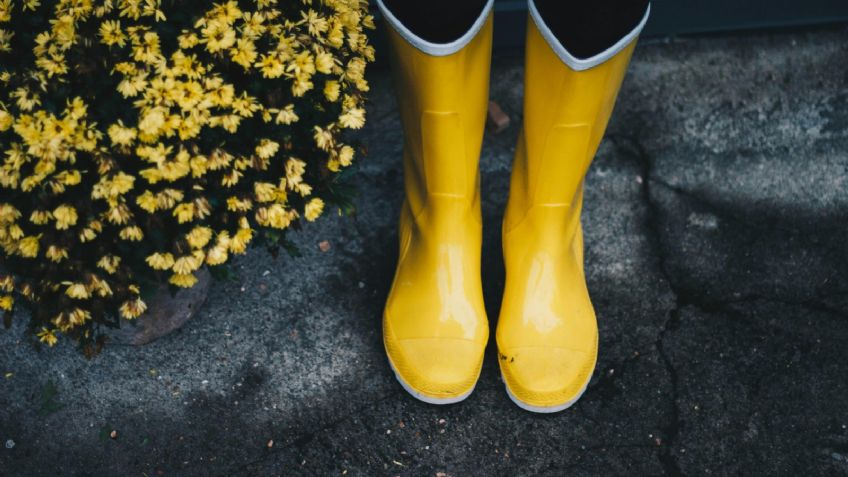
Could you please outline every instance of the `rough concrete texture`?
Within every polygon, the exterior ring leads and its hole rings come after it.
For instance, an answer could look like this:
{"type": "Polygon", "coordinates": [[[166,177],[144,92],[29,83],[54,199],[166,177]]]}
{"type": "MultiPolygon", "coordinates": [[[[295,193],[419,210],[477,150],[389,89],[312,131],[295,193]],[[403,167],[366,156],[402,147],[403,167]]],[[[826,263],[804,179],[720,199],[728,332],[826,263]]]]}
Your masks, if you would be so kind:
{"type": "MultiPolygon", "coordinates": [[[[848,29],[842,28],[806,32],[755,34],[692,39],[639,46],[609,130],[588,177],[584,217],[588,279],[600,326],[600,358],[588,392],[573,408],[557,415],[532,415],[511,404],[504,391],[491,345],[476,392],[462,404],[436,408],[411,399],[396,383],[382,351],[380,316],[395,263],[397,213],[401,199],[401,133],[387,71],[374,71],[369,124],[361,136],[371,153],[359,163],[358,217],[350,219],[332,217],[309,226],[297,238],[304,257],[274,259],[258,248],[236,262],[237,281],[213,283],[208,303],[182,330],[145,347],[111,346],[98,358],[86,362],[69,344],[38,353],[22,338],[22,321],[0,335],[0,373],[14,373],[0,380],[0,455],[0,474],[14,476],[92,476],[453,475],[847,475],[848,465],[848,29]],[[322,239],[331,242],[329,251],[318,250],[322,239]]],[[[503,282],[499,232],[514,144],[521,120],[522,58],[503,54],[494,59],[491,96],[512,116],[512,125],[499,135],[487,135],[482,159],[485,230],[484,261],[485,292],[493,329],[503,282]]]]}

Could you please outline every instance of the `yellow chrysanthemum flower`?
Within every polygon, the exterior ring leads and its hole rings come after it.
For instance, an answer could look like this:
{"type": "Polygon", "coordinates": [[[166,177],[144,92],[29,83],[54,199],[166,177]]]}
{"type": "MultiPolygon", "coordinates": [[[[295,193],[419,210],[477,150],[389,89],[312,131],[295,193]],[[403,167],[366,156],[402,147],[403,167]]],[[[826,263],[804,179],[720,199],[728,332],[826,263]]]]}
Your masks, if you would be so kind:
{"type": "Polygon", "coordinates": [[[51,347],[55,345],[58,340],[53,331],[46,328],[47,327],[42,327],[41,331],[36,334],[40,341],[46,344],[51,347]]]}
{"type": "Polygon", "coordinates": [[[305,207],[304,216],[308,221],[315,221],[321,214],[323,210],[324,206],[324,202],[319,198],[314,198],[307,203],[305,207]]]}
{"type": "Polygon", "coordinates": [[[226,262],[228,258],[228,250],[227,246],[217,245],[215,247],[211,248],[207,254],[206,259],[206,263],[213,266],[222,264],[226,262]]]}
{"type": "Polygon", "coordinates": [[[147,264],[152,268],[156,270],[167,270],[173,267],[175,261],[172,254],[168,253],[159,253],[157,252],[147,257],[146,260],[147,264]]]}
{"type": "Polygon", "coordinates": [[[67,249],[54,245],[50,245],[45,253],[45,256],[52,261],[57,263],[68,258],[68,254],[67,249]]]}
{"type": "Polygon", "coordinates": [[[14,298],[9,295],[0,295],[0,309],[7,311],[11,311],[13,307],[14,303],[14,298]]]}
{"type": "Polygon", "coordinates": [[[348,145],[344,145],[339,151],[338,158],[341,165],[345,167],[351,165],[354,154],[354,149],[348,145]]]}
{"type": "Polygon", "coordinates": [[[276,53],[270,54],[263,54],[255,66],[261,70],[263,77],[272,79],[281,77],[285,71],[285,65],[276,53]]]}
{"type": "Polygon", "coordinates": [[[195,253],[191,255],[183,256],[176,259],[171,269],[178,274],[188,274],[199,269],[202,264],[205,257],[202,252],[198,251],[200,253],[195,253]]]}
{"type": "Polygon", "coordinates": [[[4,132],[10,128],[14,122],[14,118],[7,110],[0,109],[0,132],[4,132]]]}
{"type": "Polygon", "coordinates": [[[157,200],[151,191],[147,190],[141,195],[136,198],[136,202],[139,207],[146,211],[150,213],[154,213],[157,209],[157,200]]]}
{"type": "Polygon", "coordinates": [[[362,108],[352,108],[347,110],[339,116],[339,123],[344,127],[352,129],[359,129],[363,127],[365,123],[365,110],[362,108]]]}
{"type": "Polygon", "coordinates": [[[325,96],[329,101],[334,102],[338,100],[341,88],[340,87],[340,83],[336,80],[326,80],[325,85],[323,92],[325,96]]]}
{"type": "Polygon", "coordinates": [[[55,226],[57,230],[65,230],[77,223],[78,217],[76,209],[68,205],[62,205],[53,210],[53,216],[55,220],[55,226]]]}
{"type": "Polygon", "coordinates": [[[130,226],[128,227],[124,227],[119,233],[120,238],[127,241],[133,241],[137,242],[143,240],[144,234],[141,228],[137,226],[130,226]]]}
{"type": "Polygon", "coordinates": [[[206,50],[210,53],[214,53],[231,48],[236,41],[236,33],[227,22],[216,20],[208,21],[206,26],[201,31],[203,39],[200,41],[206,44],[206,50]]]}
{"type": "Polygon", "coordinates": [[[317,146],[324,151],[329,150],[332,146],[334,141],[334,137],[332,132],[329,128],[327,129],[322,128],[319,126],[314,126],[313,130],[314,132],[313,137],[317,146]]]}
{"type": "Polygon", "coordinates": [[[100,25],[99,33],[102,43],[108,46],[116,45],[123,47],[127,39],[121,28],[119,21],[115,20],[114,21],[106,20],[100,25]]]}
{"type": "Polygon", "coordinates": [[[199,43],[199,39],[197,35],[193,32],[187,31],[184,30],[182,34],[178,36],[179,47],[184,50],[187,50],[195,46],[199,43]]]}
{"type": "Polygon", "coordinates": [[[12,19],[11,15],[12,9],[12,0],[0,0],[0,23],[8,22],[12,19]]]}
{"type": "Polygon", "coordinates": [[[270,158],[276,154],[279,149],[280,144],[276,142],[269,139],[262,139],[255,149],[256,154],[261,158],[266,159],[270,158]]]}
{"type": "Polygon", "coordinates": [[[30,220],[33,224],[38,225],[42,225],[46,224],[53,219],[53,215],[50,211],[40,210],[34,210],[30,216],[30,220]]]}
{"type": "Polygon", "coordinates": [[[169,279],[169,283],[182,288],[189,288],[193,286],[197,282],[197,278],[193,274],[189,273],[190,274],[173,274],[169,279]]]}
{"type": "Polygon", "coordinates": [[[211,239],[213,232],[211,228],[200,226],[193,229],[186,235],[186,239],[192,248],[199,249],[205,247],[211,239]]]}
{"type": "Polygon", "coordinates": [[[120,265],[121,259],[119,256],[111,255],[104,256],[98,261],[97,266],[111,274],[115,273],[119,265],[120,265]]]}
{"type": "Polygon", "coordinates": [[[86,299],[90,297],[89,291],[84,284],[80,283],[72,283],[67,287],[65,292],[67,296],[76,299],[86,299]]]}
{"type": "Polygon", "coordinates": [[[138,317],[146,311],[147,307],[146,303],[140,298],[136,298],[131,300],[126,301],[121,305],[120,310],[121,316],[125,319],[130,320],[134,319],[138,317]]]}
{"type": "Polygon", "coordinates": [[[245,253],[248,245],[252,239],[253,235],[253,230],[249,228],[240,228],[233,236],[230,242],[229,248],[230,252],[237,254],[241,254],[245,253]]]}
{"type": "Polygon", "coordinates": [[[119,120],[116,124],[111,125],[108,129],[108,134],[113,144],[117,146],[128,146],[136,139],[137,135],[136,129],[124,127],[122,121],[119,120]]]}
{"type": "Polygon", "coordinates": [[[240,199],[236,197],[231,197],[227,199],[227,210],[235,212],[244,212],[250,210],[252,206],[252,202],[248,199],[240,199]]]}
{"type": "Polygon", "coordinates": [[[245,69],[249,69],[252,65],[257,56],[254,42],[244,38],[237,41],[236,47],[232,48],[229,50],[232,61],[240,65],[245,69]]]}
{"type": "Polygon", "coordinates": [[[177,219],[180,224],[184,223],[189,222],[194,218],[195,213],[195,209],[194,204],[190,203],[182,203],[174,207],[173,214],[177,219]]]}
{"type": "Polygon", "coordinates": [[[333,55],[326,52],[322,52],[317,54],[315,58],[315,67],[318,72],[322,73],[327,74],[331,73],[334,65],[334,60],[333,55]]]}
{"type": "Polygon", "coordinates": [[[299,120],[298,115],[294,111],[294,105],[289,103],[285,108],[281,109],[277,115],[275,120],[277,124],[282,124],[286,125],[291,124],[299,120]]]}

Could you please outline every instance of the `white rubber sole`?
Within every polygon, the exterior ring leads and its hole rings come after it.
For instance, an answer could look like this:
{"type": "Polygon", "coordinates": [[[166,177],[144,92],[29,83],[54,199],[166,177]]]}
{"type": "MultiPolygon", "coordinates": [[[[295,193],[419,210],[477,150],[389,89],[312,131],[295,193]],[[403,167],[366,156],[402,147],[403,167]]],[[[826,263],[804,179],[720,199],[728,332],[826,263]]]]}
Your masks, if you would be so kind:
{"type": "Polygon", "coordinates": [[[554,406],[537,406],[531,405],[520,400],[511,392],[508,385],[501,371],[501,379],[503,380],[506,391],[510,399],[519,407],[524,410],[535,413],[548,414],[562,411],[570,407],[580,399],[586,390],[591,379],[591,374],[589,375],[589,379],[585,382],[578,394],[572,399],[562,404],[554,406]]]}
{"type": "Polygon", "coordinates": [[[422,394],[414,389],[402,379],[392,363],[391,359],[388,359],[389,364],[397,380],[406,392],[416,399],[429,404],[438,405],[445,405],[458,403],[466,399],[474,391],[476,384],[468,391],[456,397],[446,398],[436,398],[422,394]]]}

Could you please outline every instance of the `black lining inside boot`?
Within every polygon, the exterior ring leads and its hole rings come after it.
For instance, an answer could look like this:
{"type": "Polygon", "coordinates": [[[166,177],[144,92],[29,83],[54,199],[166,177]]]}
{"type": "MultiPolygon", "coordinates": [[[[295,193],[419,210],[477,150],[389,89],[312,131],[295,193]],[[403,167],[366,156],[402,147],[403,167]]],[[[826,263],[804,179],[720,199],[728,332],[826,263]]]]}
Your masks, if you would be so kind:
{"type": "MultiPolygon", "coordinates": [[[[581,59],[592,57],[609,48],[635,28],[644,16],[650,0],[535,0],[535,4],[543,20],[562,45],[574,56],[581,59]]],[[[400,22],[416,35],[427,41],[435,43],[447,43],[457,40],[470,29],[485,7],[487,0],[383,0],[384,4],[400,22]]]]}
{"type": "Polygon", "coordinates": [[[649,4],[649,0],[533,0],[544,22],[567,51],[576,58],[583,59],[594,56],[608,49],[634,29],[643,18],[649,4]]]}
{"type": "Polygon", "coordinates": [[[402,24],[420,38],[433,43],[448,43],[456,40],[469,31],[487,4],[487,0],[431,0],[427,1],[411,0],[383,0],[384,4],[402,24]]]}

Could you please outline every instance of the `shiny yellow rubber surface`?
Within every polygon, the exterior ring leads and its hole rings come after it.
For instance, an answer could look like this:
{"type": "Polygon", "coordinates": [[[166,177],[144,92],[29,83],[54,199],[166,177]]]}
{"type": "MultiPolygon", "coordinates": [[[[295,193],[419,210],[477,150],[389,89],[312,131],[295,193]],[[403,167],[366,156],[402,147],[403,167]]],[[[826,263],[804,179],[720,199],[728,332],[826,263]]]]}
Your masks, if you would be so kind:
{"type": "Polygon", "coordinates": [[[605,63],[583,71],[572,70],[559,59],[540,33],[533,21],[529,20],[526,46],[524,120],[515,155],[508,204],[502,228],[506,281],[496,336],[501,370],[510,395],[523,407],[541,412],[563,409],[575,401],[585,389],[596,364],[598,337],[596,320],[583,272],[583,246],[580,220],[584,177],[603,135],[635,44],[635,40],[605,63]]]}
{"type": "Polygon", "coordinates": [[[387,28],[392,52],[391,59],[405,139],[403,156],[405,197],[401,212],[399,232],[400,250],[397,268],[383,316],[383,338],[388,358],[400,381],[413,395],[428,402],[439,403],[455,402],[468,395],[478,380],[488,335],[488,325],[483,302],[480,264],[482,239],[478,165],[487,108],[492,32],[492,19],[490,13],[485,25],[470,42],[457,52],[446,56],[429,56],[410,45],[393,28],[387,28]]]}

